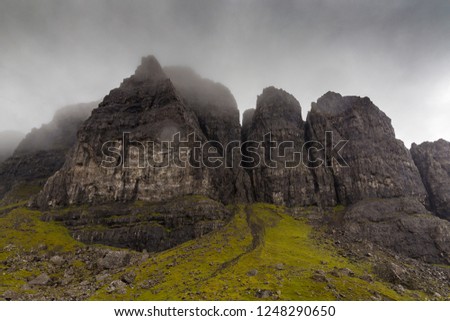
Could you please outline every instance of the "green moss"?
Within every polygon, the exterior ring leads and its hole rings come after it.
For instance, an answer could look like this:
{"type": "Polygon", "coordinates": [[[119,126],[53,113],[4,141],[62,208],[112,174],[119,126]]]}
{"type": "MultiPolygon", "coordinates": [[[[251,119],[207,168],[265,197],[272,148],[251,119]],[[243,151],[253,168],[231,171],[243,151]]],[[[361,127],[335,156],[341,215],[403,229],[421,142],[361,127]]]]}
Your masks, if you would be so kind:
{"type": "Polygon", "coordinates": [[[59,224],[54,222],[44,222],[40,220],[41,213],[37,211],[33,211],[23,208],[19,208],[10,212],[4,217],[0,218],[0,248],[4,248],[8,245],[12,245],[17,248],[27,251],[41,247],[45,244],[45,251],[57,250],[61,252],[72,251],[76,248],[83,245],[71,237],[67,229],[59,224]]]}

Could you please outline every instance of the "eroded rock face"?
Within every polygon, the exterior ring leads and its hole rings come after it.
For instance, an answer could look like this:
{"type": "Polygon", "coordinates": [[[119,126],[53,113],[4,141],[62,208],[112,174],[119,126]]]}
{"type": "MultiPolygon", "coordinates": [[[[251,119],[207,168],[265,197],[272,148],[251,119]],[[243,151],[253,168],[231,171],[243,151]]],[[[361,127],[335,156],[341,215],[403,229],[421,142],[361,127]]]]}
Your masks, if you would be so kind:
{"type": "Polygon", "coordinates": [[[432,263],[450,264],[450,223],[435,216],[426,210],[424,206],[415,198],[393,198],[389,199],[374,199],[361,201],[349,207],[344,216],[343,232],[354,241],[364,239],[408,257],[432,263]]]}
{"type": "MultiPolygon", "coordinates": [[[[152,252],[162,251],[187,241],[204,235],[223,226],[231,218],[231,213],[223,204],[201,196],[184,196],[159,203],[105,204],[60,212],[56,210],[44,214],[44,220],[54,220],[62,222],[68,228],[75,239],[90,244],[103,244],[123,248],[129,248],[140,251],[145,250],[152,252]]],[[[104,265],[118,264],[119,259],[115,257],[108,257],[103,260],[104,265]]]]}
{"type": "MultiPolygon", "coordinates": [[[[257,106],[255,111],[247,111],[244,116],[243,131],[243,141],[255,141],[264,144],[257,148],[258,160],[251,161],[248,165],[247,169],[251,178],[256,200],[266,202],[291,206],[323,205],[327,206],[334,205],[336,201],[332,184],[321,184],[323,180],[328,181],[325,168],[321,167],[312,168],[307,159],[307,153],[304,153],[306,146],[305,123],[302,118],[300,104],[293,96],[281,89],[270,87],[264,90],[257,100],[257,106]],[[270,157],[268,153],[269,148],[279,146],[278,152],[273,150],[270,157]]],[[[244,155],[252,156],[244,146],[244,155]]]]}
{"type": "MultiPolygon", "coordinates": [[[[168,167],[165,162],[172,156],[167,153],[167,142],[172,141],[171,145],[177,148],[181,145],[173,141],[173,134],[180,133],[180,140],[187,140],[189,135],[195,134],[198,143],[191,140],[181,149],[182,159],[193,159],[195,147],[206,141],[207,137],[202,130],[197,116],[180,95],[155,58],[152,56],[144,58],[133,76],[124,80],[119,88],[112,90],[81,128],[78,134],[78,140],[73,152],[61,171],[49,179],[43,191],[36,200],[40,207],[87,203],[104,203],[114,201],[161,201],[184,195],[200,194],[226,202],[231,200],[234,191],[220,183],[224,181],[224,170],[216,170],[203,166],[201,162],[197,163],[174,164],[170,158],[168,167]],[[106,164],[104,152],[104,143],[113,143],[118,152],[125,150],[122,154],[106,164]],[[128,140],[135,148],[124,148],[124,133],[129,133],[128,140]]],[[[220,136],[221,132],[217,129],[207,133],[220,136]]]]}
{"type": "Polygon", "coordinates": [[[411,153],[415,163],[418,168],[427,191],[430,210],[440,217],[450,220],[450,142],[441,139],[435,142],[426,142],[419,145],[413,144],[411,149],[411,153]]]}
{"type": "Polygon", "coordinates": [[[426,192],[417,169],[409,152],[401,141],[396,139],[390,119],[367,98],[352,96],[343,97],[333,92],[329,92],[313,104],[307,120],[308,136],[311,140],[323,142],[327,132],[331,132],[333,136],[333,146],[342,140],[348,140],[347,144],[341,149],[340,154],[347,165],[342,166],[332,159],[333,153],[327,156],[320,154],[324,159],[331,175],[337,198],[338,203],[345,204],[351,204],[363,199],[372,198],[412,197],[424,202],[426,197],[426,192]]]}

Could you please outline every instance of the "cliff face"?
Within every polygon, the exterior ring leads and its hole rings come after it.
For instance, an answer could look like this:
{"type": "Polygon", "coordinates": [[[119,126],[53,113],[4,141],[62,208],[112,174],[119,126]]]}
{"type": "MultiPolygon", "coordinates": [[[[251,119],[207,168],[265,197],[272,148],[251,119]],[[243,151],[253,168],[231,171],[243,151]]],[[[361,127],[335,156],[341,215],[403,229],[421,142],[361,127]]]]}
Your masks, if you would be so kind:
{"type": "Polygon", "coordinates": [[[182,88],[178,92],[159,64],[153,56],[144,58],[133,76],[124,80],[119,88],[112,90],[81,128],[78,134],[78,140],[71,156],[60,171],[50,179],[37,199],[37,204],[41,206],[55,206],[86,203],[101,203],[113,201],[161,201],[184,195],[200,194],[228,203],[236,192],[223,183],[230,172],[222,166],[218,171],[203,165],[202,158],[196,157],[199,153],[198,147],[207,140],[208,136],[222,138],[223,130],[215,126],[208,127],[209,123],[215,124],[213,119],[204,113],[204,100],[191,100],[190,91],[182,88]],[[105,165],[105,144],[113,143],[116,152],[125,152],[105,165]],[[175,150],[173,154],[167,151],[167,141],[175,150]],[[174,135],[180,132],[180,142],[174,141],[174,135]],[[179,152],[181,156],[177,164],[173,159],[179,152]],[[201,128],[201,123],[208,129],[205,133],[201,128]],[[133,148],[125,148],[126,140],[133,148]],[[129,133],[129,138],[125,138],[124,133],[129,133]],[[193,110],[198,110],[199,118],[193,110]],[[184,100],[180,94],[187,96],[184,100]],[[186,141],[182,146],[181,141],[186,141]]]}
{"type": "Polygon", "coordinates": [[[255,112],[247,111],[243,126],[243,141],[261,142],[260,146],[244,146],[243,151],[247,161],[246,166],[251,179],[256,201],[292,206],[323,205],[327,206],[335,204],[334,192],[331,185],[318,184],[318,181],[324,178],[324,167],[310,169],[304,149],[306,140],[305,131],[305,123],[302,119],[300,103],[291,95],[280,89],[269,87],[258,97],[255,112]],[[257,152],[257,157],[253,154],[252,150],[257,152]]]}
{"type": "Polygon", "coordinates": [[[178,93],[187,107],[192,110],[197,118],[200,127],[207,140],[211,142],[211,147],[216,148],[220,156],[224,157],[227,167],[221,166],[215,169],[216,174],[211,177],[215,186],[221,186],[222,195],[221,200],[227,203],[235,201],[245,201],[253,199],[252,198],[249,176],[238,165],[241,160],[241,155],[239,151],[239,146],[241,135],[241,126],[239,120],[239,112],[237,104],[234,97],[228,88],[223,85],[201,77],[192,70],[186,67],[164,67],[164,71],[170,79],[178,93]]]}
{"type": "Polygon", "coordinates": [[[411,152],[413,158],[419,170],[428,194],[430,210],[440,217],[450,220],[450,142],[441,139],[435,142],[426,142],[419,145],[415,144],[412,145],[411,152]]]}
{"type": "Polygon", "coordinates": [[[321,154],[325,161],[333,182],[338,202],[342,204],[351,204],[363,199],[372,198],[412,197],[424,202],[426,197],[426,192],[417,169],[411,157],[410,153],[401,141],[397,140],[390,119],[371,102],[369,98],[345,97],[330,91],[313,104],[307,120],[308,135],[311,140],[324,142],[326,133],[331,132],[333,136],[333,147],[341,140],[346,141],[339,153],[346,164],[340,164],[333,157],[338,155],[331,153],[327,155],[321,154]]]}
{"type": "Polygon", "coordinates": [[[81,241],[160,251],[222,226],[230,216],[223,205],[257,201],[289,206],[316,206],[328,209],[339,204],[347,206],[347,211],[331,216],[344,238],[353,242],[365,240],[408,256],[434,263],[450,263],[450,225],[427,211],[424,206],[428,200],[433,210],[442,217],[448,217],[448,190],[449,182],[448,143],[414,146],[412,151],[416,164],[401,141],[397,140],[390,119],[367,98],[345,97],[330,91],[313,104],[306,121],[302,120],[300,103],[289,93],[273,87],[266,88],[257,100],[256,108],[245,112],[241,131],[236,103],[227,87],[202,78],[189,69],[178,67],[162,68],[153,56],[143,59],[135,74],[123,81],[119,88],[113,89],[78,131],[77,141],[62,168],[49,179],[33,203],[42,208],[87,204],[91,206],[87,212],[79,209],[70,214],[50,215],[49,219],[62,220],[81,241]],[[207,200],[192,206],[181,200],[193,195],[207,200]],[[110,216],[111,208],[119,202],[128,204],[117,207],[118,215],[110,216]],[[148,202],[143,210],[135,210],[136,201],[148,202]],[[178,132],[181,140],[173,139],[178,132]],[[217,164],[216,159],[226,160],[217,164]]]}

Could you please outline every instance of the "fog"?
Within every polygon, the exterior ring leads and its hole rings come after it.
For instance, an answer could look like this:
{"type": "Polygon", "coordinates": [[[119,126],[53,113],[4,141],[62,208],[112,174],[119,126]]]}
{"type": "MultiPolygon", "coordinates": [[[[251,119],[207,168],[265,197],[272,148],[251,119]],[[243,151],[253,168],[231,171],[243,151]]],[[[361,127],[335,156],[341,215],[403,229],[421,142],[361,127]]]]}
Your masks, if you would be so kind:
{"type": "Polygon", "coordinates": [[[449,112],[450,102],[450,1],[381,0],[377,1],[323,0],[296,1],[284,0],[229,0],[129,1],[113,0],[43,1],[1,0],[0,5],[0,131],[9,130],[27,131],[51,120],[55,111],[63,105],[96,100],[104,96],[134,71],[142,55],[154,54],[162,65],[187,65],[203,76],[220,82],[229,87],[235,97],[241,112],[255,105],[257,95],[268,85],[280,87],[293,94],[301,103],[305,117],[311,103],[330,90],[346,95],[369,96],[392,120],[398,137],[407,144],[442,138],[450,140],[449,112]]]}

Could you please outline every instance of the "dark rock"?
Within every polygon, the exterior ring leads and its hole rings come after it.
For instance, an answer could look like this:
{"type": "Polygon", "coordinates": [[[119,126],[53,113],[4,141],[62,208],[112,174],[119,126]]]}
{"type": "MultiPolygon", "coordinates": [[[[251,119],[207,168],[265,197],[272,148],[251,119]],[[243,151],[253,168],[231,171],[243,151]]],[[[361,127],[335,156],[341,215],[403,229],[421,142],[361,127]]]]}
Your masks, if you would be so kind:
{"type": "Polygon", "coordinates": [[[405,281],[409,276],[407,270],[391,262],[383,262],[378,264],[374,267],[374,271],[378,276],[384,280],[395,284],[405,282],[405,281]]]}
{"type": "Polygon", "coordinates": [[[415,163],[418,168],[427,191],[430,210],[440,217],[450,220],[450,143],[442,139],[432,143],[426,142],[419,145],[413,144],[411,149],[411,153],[415,163]]]}
{"type": "MultiPolygon", "coordinates": [[[[124,80],[119,88],[112,90],[79,130],[77,144],[62,169],[47,181],[43,191],[36,200],[36,204],[41,207],[88,203],[104,203],[114,201],[164,201],[178,196],[197,194],[204,195],[216,200],[229,201],[232,193],[228,185],[223,183],[221,172],[202,164],[202,158],[195,159],[195,147],[208,138],[200,127],[199,120],[192,107],[188,106],[179,94],[154,57],[150,56],[144,59],[133,76],[124,80]],[[181,156],[189,160],[187,164],[179,166],[169,159],[170,155],[164,152],[155,156],[161,160],[169,160],[169,166],[149,165],[154,156],[150,151],[145,152],[145,145],[138,145],[134,148],[126,149],[125,154],[115,158],[115,162],[108,162],[111,157],[105,158],[103,154],[104,143],[110,143],[119,148],[123,142],[125,132],[129,133],[130,142],[154,142],[154,147],[160,151],[166,141],[172,141],[172,148],[181,150],[181,156]],[[182,140],[187,140],[189,135],[194,134],[198,140],[198,144],[191,140],[182,149],[180,144],[172,140],[175,133],[180,133],[182,140]]],[[[222,138],[223,128],[214,128],[206,133],[222,138]]],[[[212,118],[205,117],[205,122],[214,122],[212,118]]],[[[235,136],[239,137],[237,126],[235,136]]]]}
{"type": "Polygon", "coordinates": [[[422,204],[416,198],[393,198],[391,199],[374,199],[361,201],[354,205],[349,207],[344,216],[344,223],[343,230],[346,236],[355,241],[364,239],[408,257],[422,260],[426,262],[446,264],[450,263],[450,222],[440,219],[428,212],[422,204]]]}
{"type": "MultiPolygon", "coordinates": [[[[424,202],[426,197],[426,192],[417,169],[409,152],[401,141],[396,139],[390,119],[367,98],[352,96],[343,97],[337,93],[329,92],[313,103],[307,119],[307,135],[311,141],[326,142],[326,132],[331,132],[333,136],[333,143],[330,147],[342,147],[341,151],[329,152],[327,156],[322,152],[317,153],[325,163],[330,179],[325,179],[318,185],[333,184],[328,188],[335,190],[338,204],[351,204],[366,198],[386,198],[410,196],[424,202]],[[346,145],[338,144],[341,140],[348,141],[346,145]]],[[[331,144],[330,140],[326,144],[331,144]]]]}
{"type": "Polygon", "coordinates": [[[136,277],[136,273],[134,272],[129,272],[122,275],[121,280],[127,284],[131,284],[135,281],[136,277]]]}
{"type": "MultiPolygon", "coordinates": [[[[264,289],[257,289],[255,293],[255,297],[259,298],[260,299],[278,298],[279,296],[276,291],[264,289]]],[[[280,293],[281,295],[281,292],[280,293]]]]}
{"type": "Polygon", "coordinates": [[[63,258],[59,256],[54,256],[50,258],[50,262],[55,265],[58,266],[62,266],[65,262],[64,258],[63,258]]]}
{"type": "Polygon", "coordinates": [[[253,269],[247,272],[248,277],[249,276],[256,276],[258,274],[258,270],[254,269],[253,269]]]}
{"type": "MultiPolygon", "coordinates": [[[[225,225],[231,216],[231,212],[221,203],[201,196],[186,196],[159,203],[144,203],[140,205],[116,203],[92,206],[87,209],[77,209],[61,212],[57,210],[46,213],[43,217],[44,221],[53,220],[62,222],[70,231],[74,238],[83,242],[93,244],[104,244],[109,246],[131,248],[139,251],[146,250],[151,252],[164,250],[190,240],[204,235],[225,225]]],[[[141,259],[149,256],[144,254],[141,259]]]]}
{"type": "Polygon", "coordinates": [[[16,292],[11,290],[6,290],[2,295],[3,299],[7,301],[11,301],[18,300],[19,296],[20,295],[16,292]]]}
{"type": "Polygon", "coordinates": [[[321,270],[317,270],[311,277],[311,279],[317,282],[323,282],[328,283],[329,281],[329,280],[326,276],[325,272],[321,270]]]}
{"type": "Polygon", "coordinates": [[[347,268],[335,268],[329,273],[332,275],[336,277],[354,277],[355,275],[355,273],[351,270],[347,268]]]}
{"type": "MultiPolygon", "coordinates": [[[[258,96],[256,109],[251,117],[252,111],[248,112],[244,121],[243,141],[249,141],[260,142],[259,146],[243,146],[243,158],[253,186],[254,197],[256,201],[273,203],[290,206],[302,206],[318,204],[335,205],[334,190],[331,185],[318,185],[315,170],[310,169],[306,161],[306,154],[302,153],[305,142],[305,124],[302,119],[300,104],[293,96],[283,90],[272,87],[268,87],[258,96]],[[278,148],[279,153],[273,148],[287,142],[293,142],[278,148]],[[297,164],[287,164],[296,160],[297,164]],[[256,151],[256,155],[249,147],[256,151]],[[273,154],[268,154],[271,149],[273,154]]],[[[323,168],[315,169],[322,173],[323,168]]],[[[326,177],[321,174],[320,177],[326,177]]]]}
{"type": "Polygon", "coordinates": [[[115,280],[110,283],[106,290],[107,293],[113,293],[115,292],[119,294],[125,294],[126,292],[127,285],[122,281],[120,280],[115,280]]]}
{"type": "Polygon", "coordinates": [[[112,276],[108,273],[109,272],[104,271],[101,273],[96,275],[95,277],[96,281],[101,283],[105,281],[112,276]]]}
{"type": "Polygon", "coordinates": [[[130,262],[130,258],[131,258],[130,254],[126,251],[108,251],[103,258],[98,259],[97,264],[100,268],[107,269],[114,269],[121,268],[127,266],[130,262]]]}
{"type": "Polygon", "coordinates": [[[227,203],[234,201],[244,201],[251,200],[251,194],[247,193],[250,188],[250,183],[248,175],[238,165],[242,159],[238,148],[231,149],[232,144],[227,148],[227,144],[234,142],[236,147],[238,147],[241,139],[241,127],[239,121],[239,110],[234,97],[228,88],[223,85],[201,77],[191,69],[186,67],[164,67],[164,71],[170,79],[178,93],[180,94],[188,108],[192,109],[196,116],[200,127],[208,141],[214,141],[213,145],[221,156],[226,156],[227,164],[230,168],[217,168],[213,177],[215,186],[223,186],[221,200],[227,203]]]}

